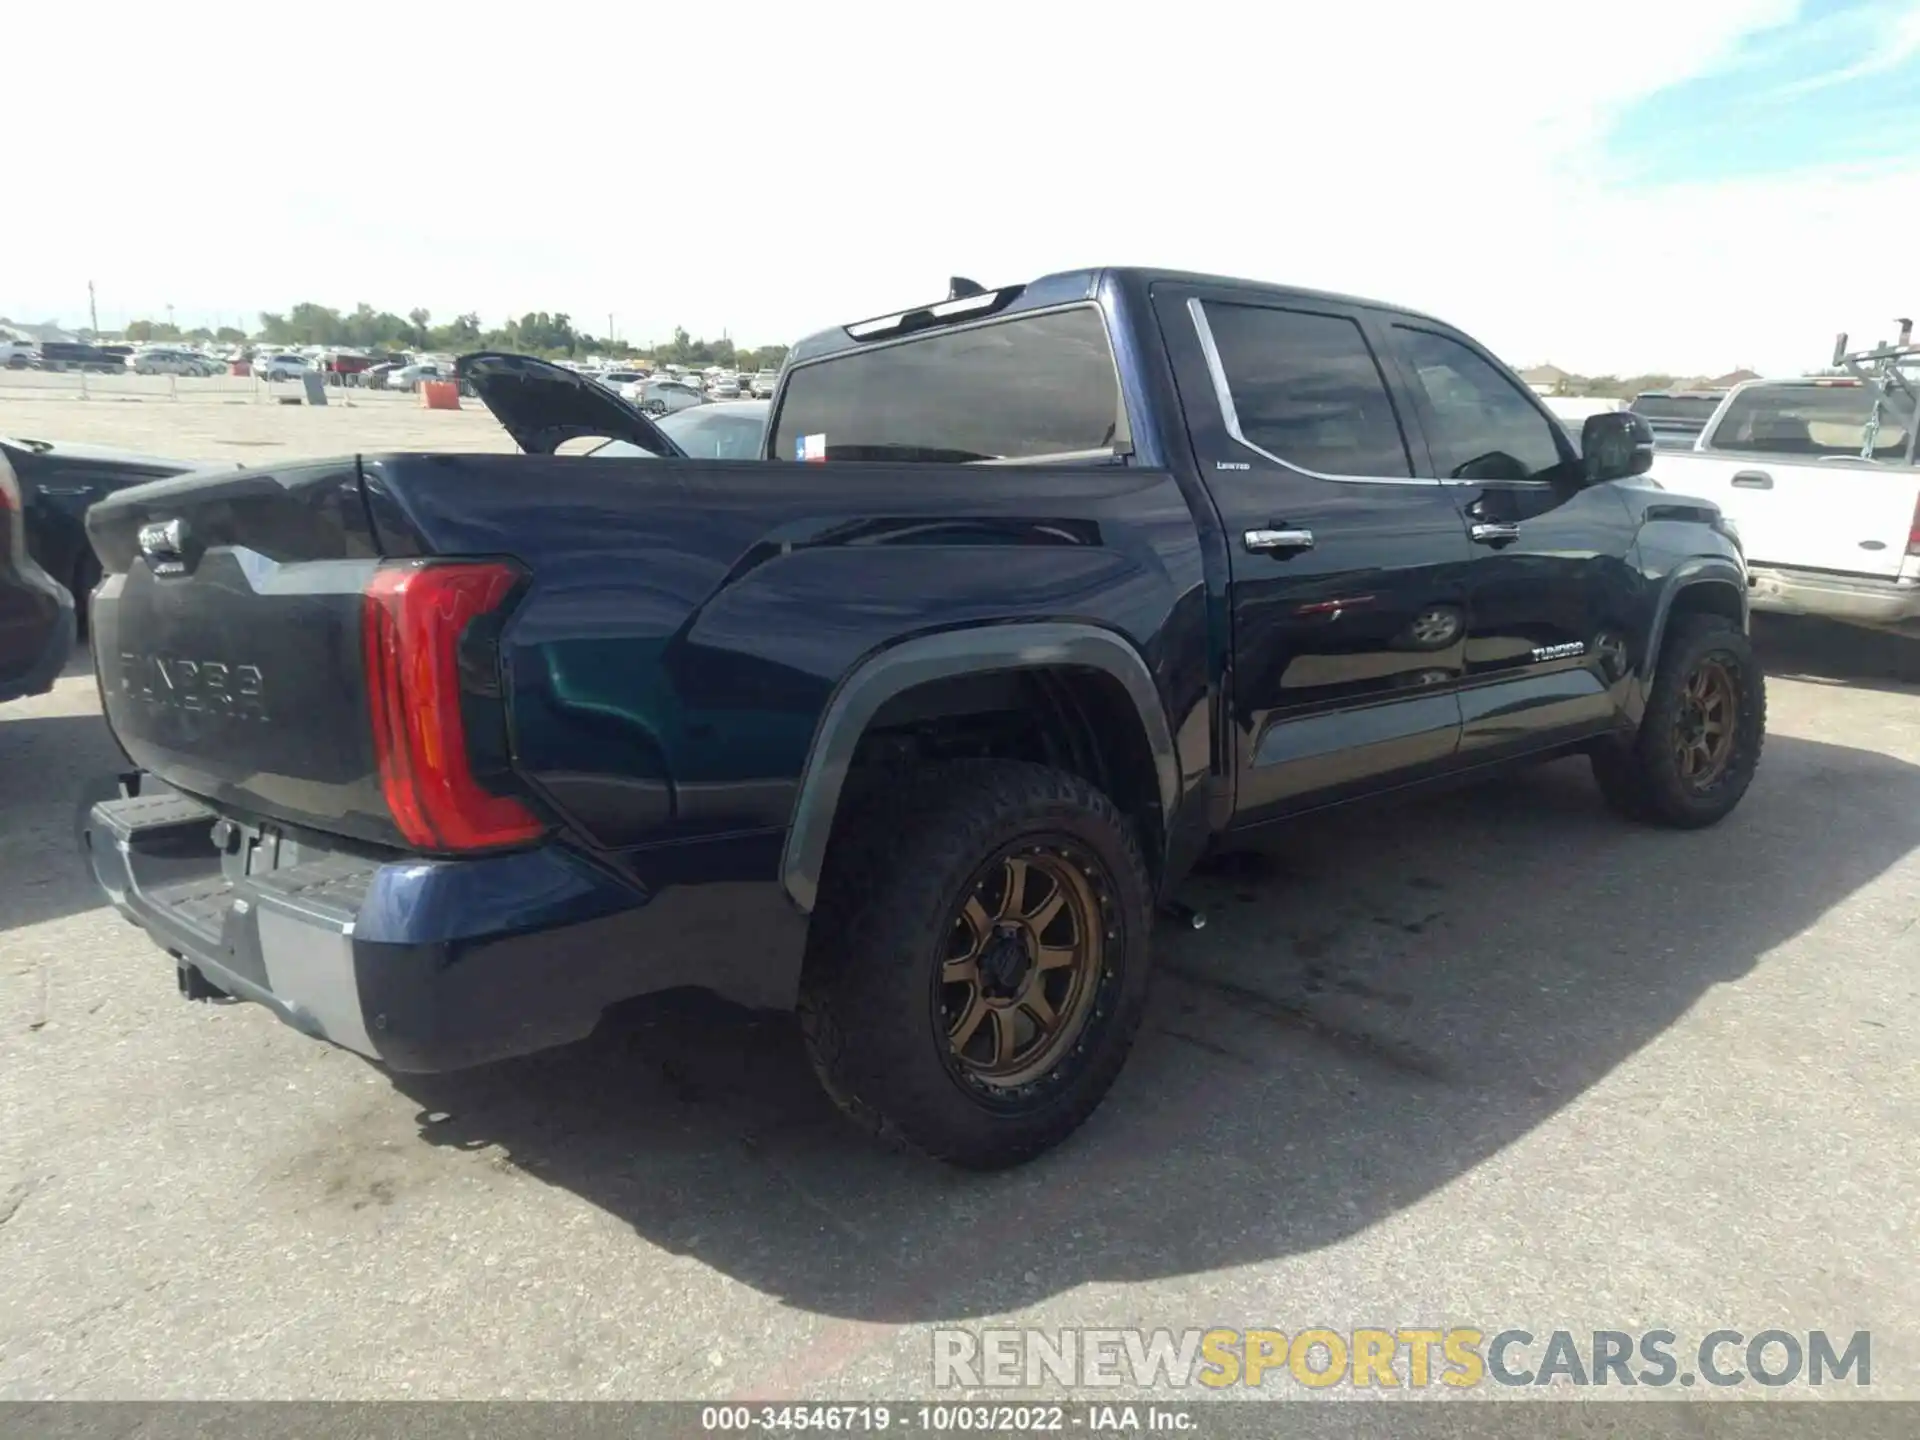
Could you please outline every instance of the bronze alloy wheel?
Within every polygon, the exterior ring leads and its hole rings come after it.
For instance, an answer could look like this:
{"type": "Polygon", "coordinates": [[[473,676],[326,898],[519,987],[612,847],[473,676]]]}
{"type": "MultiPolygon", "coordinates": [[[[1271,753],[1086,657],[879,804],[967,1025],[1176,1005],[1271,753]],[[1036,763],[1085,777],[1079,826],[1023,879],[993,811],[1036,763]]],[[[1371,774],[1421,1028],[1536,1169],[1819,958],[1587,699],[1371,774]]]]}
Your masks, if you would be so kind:
{"type": "Polygon", "coordinates": [[[1025,846],[982,867],[954,916],[936,987],[936,1010],[950,1047],[950,1064],[967,1081],[993,1091],[1015,1090],[1046,1076],[1079,1040],[1100,985],[1105,949],[1102,903],[1095,889],[1090,863],[1059,846],[1025,846]]]}
{"type": "Polygon", "coordinates": [[[1679,713],[1674,733],[1674,748],[1679,775],[1684,785],[1697,792],[1711,788],[1726,772],[1733,753],[1740,716],[1739,684],[1737,675],[1727,656],[1712,655],[1704,656],[1686,677],[1681,689],[1679,713]]]}

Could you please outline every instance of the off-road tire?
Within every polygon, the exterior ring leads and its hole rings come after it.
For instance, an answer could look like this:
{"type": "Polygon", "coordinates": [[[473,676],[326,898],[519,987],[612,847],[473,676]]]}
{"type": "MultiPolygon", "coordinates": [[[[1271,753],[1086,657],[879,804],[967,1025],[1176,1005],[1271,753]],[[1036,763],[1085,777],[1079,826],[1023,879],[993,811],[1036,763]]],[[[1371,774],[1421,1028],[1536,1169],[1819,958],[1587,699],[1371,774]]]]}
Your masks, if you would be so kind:
{"type": "Polygon", "coordinates": [[[867,798],[835,831],[810,929],[798,1006],[808,1056],[825,1089],[855,1123],[877,1137],[967,1169],[991,1170],[1026,1162],[1063,1140],[1095,1111],[1121,1069],[1142,1018],[1150,963],[1152,887],[1133,827],[1105,794],[1079,776],[1022,761],[969,760],[927,767],[867,798]],[[1101,962],[1077,1045],[1017,1092],[992,1092],[961,1075],[932,1000],[944,942],[975,877],[1001,855],[1052,846],[1082,862],[1105,925],[1101,962]]]}
{"type": "Polygon", "coordinates": [[[1764,675],[1746,635],[1730,620],[1715,614],[1699,613],[1677,616],[1669,625],[1639,731],[1629,740],[1606,742],[1592,753],[1594,777],[1606,801],[1617,813],[1639,822],[1681,829],[1702,828],[1719,822],[1737,806],[1756,774],[1765,736],[1766,691],[1764,675]],[[1708,661],[1726,666],[1735,680],[1737,703],[1731,751],[1718,777],[1705,788],[1694,788],[1682,777],[1673,742],[1686,710],[1685,685],[1697,668],[1708,661]]]}

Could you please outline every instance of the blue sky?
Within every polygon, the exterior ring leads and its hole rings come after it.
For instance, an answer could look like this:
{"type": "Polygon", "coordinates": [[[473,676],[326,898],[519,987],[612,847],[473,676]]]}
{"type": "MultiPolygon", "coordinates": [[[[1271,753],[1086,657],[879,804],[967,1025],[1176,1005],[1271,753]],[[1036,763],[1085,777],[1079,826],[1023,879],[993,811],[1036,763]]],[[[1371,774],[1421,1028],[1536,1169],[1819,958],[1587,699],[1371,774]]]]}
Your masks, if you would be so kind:
{"type": "Polygon", "coordinates": [[[1721,181],[1822,167],[1883,164],[1920,154],[1920,21],[1912,5],[1882,0],[1817,0],[1788,22],[1741,35],[1720,65],[1655,93],[1624,113],[1607,137],[1607,149],[1624,178],[1658,185],[1721,181]]]}

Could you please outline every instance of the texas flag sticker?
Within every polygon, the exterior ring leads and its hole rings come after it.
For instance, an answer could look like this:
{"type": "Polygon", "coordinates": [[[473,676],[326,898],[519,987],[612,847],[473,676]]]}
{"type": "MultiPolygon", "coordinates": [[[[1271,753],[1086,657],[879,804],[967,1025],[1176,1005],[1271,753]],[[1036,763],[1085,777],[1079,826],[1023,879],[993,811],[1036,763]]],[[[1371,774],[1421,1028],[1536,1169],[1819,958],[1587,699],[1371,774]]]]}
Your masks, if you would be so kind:
{"type": "Polygon", "coordinates": [[[824,462],[827,457],[827,445],[825,433],[802,435],[796,439],[796,460],[808,462],[824,462]]]}

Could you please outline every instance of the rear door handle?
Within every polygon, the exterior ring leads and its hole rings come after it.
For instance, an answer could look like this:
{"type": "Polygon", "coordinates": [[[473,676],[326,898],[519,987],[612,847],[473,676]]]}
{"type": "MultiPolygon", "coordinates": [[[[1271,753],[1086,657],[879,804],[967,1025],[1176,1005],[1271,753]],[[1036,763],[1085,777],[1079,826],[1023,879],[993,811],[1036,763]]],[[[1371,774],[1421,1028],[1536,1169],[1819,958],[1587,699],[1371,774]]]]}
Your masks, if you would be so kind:
{"type": "Polygon", "coordinates": [[[1249,530],[1244,533],[1243,542],[1248,551],[1256,553],[1270,553],[1311,549],[1316,544],[1311,530],[1292,528],[1263,528],[1249,530]]]}
{"type": "Polygon", "coordinates": [[[1475,523],[1470,528],[1471,539],[1476,543],[1490,545],[1499,545],[1516,540],[1519,536],[1519,528],[1517,524],[1501,523],[1475,523]]]}
{"type": "Polygon", "coordinates": [[[1772,478],[1767,472],[1750,470],[1736,473],[1732,478],[1731,485],[1737,488],[1770,489],[1774,486],[1772,478]]]}

